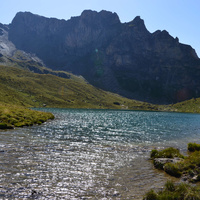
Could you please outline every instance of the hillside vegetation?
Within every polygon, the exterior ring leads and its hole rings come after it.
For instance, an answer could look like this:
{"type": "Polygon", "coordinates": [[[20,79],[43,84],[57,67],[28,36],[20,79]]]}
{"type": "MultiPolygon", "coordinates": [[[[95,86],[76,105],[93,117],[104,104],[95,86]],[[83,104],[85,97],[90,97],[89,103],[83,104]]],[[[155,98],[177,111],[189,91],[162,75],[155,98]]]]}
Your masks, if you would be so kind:
{"type": "Polygon", "coordinates": [[[192,143],[188,143],[188,156],[184,156],[180,154],[179,150],[171,147],[163,150],[159,151],[155,149],[151,151],[151,158],[155,167],[159,169],[163,170],[170,175],[181,178],[186,182],[187,180],[187,184],[182,182],[175,185],[172,181],[167,181],[167,182],[162,190],[158,191],[151,190],[145,194],[144,200],[163,200],[167,199],[174,200],[191,200],[189,199],[200,200],[200,184],[196,184],[194,187],[194,183],[198,183],[200,180],[200,144],[192,143]]]}
{"type": "Polygon", "coordinates": [[[144,200],[200,200],[200,187],[198,186],[192,186],[186,183],[182,183],[178,185],[177,185],[170,181],[168,181],[165,185],[163,190],[162,191],[156,192],[154,190],[150,190],[145,196],[143,199],[144,200]]]}
{"type": "Polygon", "coordinates": [[[198,113],[200,113],[200,98],[195,98],[185,101],[177,103],[171,106],[171,107],[174,111],[183,112],[198,113]]]}
{"type": "Polygon", "coordinates": [[[84,108],[107,109],[125,109],[148,110],[156,110],[159,108],[151,104],[145,103],[138,101],[131,100],[112,93],[101,90],[87,83],[82,77],[78,77],[71,74],[68,76],[71,78],[62,78],[55,75],[49,74],[39,74],[26,70],[20,69],[16,67],[0,66],[0,101],[6,103],[29,107],[55,107],[78,108],[84,108]]]}

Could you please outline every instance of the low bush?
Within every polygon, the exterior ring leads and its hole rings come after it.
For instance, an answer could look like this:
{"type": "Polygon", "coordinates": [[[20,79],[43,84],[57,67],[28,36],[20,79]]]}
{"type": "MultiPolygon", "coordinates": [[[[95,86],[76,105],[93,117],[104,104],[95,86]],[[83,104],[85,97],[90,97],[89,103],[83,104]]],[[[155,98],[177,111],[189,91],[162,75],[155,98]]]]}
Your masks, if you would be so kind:
{"type": "Polygon", "coordinates": [[[188,151],[192,152],[196,151],[200,151],[200,144],[192,143],[188,143],[188,151]]]}
{"type": "Polygon", "coordinates": [[[0,129],[13,129],[13,126],[9,124],[4,123],[0,123],[0,129]]]}
{"type": "MultiPolygon", "coordinates": [[[[163,167],[160,169],[162,169],[167,173],[170,175],[177,177],[181,177],[182,174],[184,174],[184,179],[188,180],[191,183],[195,183],[199,181],[200,181],[200,152],[199,147],[200,145],[195,143],[189,143],[188,146],[188,150],[192,152],[187,156],[185,156],[185,157],[180,154],[179,150],[172,148],[168,148],[160,151],[156,150],[155,149],[151,151],[151,155],[150,155],[153,160],[154,164],[156,162],[161,163],[163,167]],[[181,159],[177,159],[176,157],[183,158],[181,159]],[[162,162],[163,160],[168,162],[162,162]],[[165,159],[165,158],[169,158],[170,159],[165,159]]],[[[165,184],[164,190],[157,192],[153,191],[155,190],[149,190],[151,191],[147,192],[143,199],[146,200],[200,200],[200,186],[192,186],[189,184],[182,183],[176,186],[173,182],[169,181],[165,184]]]]}
{"type": "Polygon", "coordinates": [[[164,166],[164,171],[168,174],[170,175],[178,178],[181,177],[182,174],[179,167],[175,164],[171,163],[166,163],[164,166]]]}
{"type": "Polygon", "coordinates": [[[171,191],[169,192],[174,192],[176,188],[175,187],[174,183],[173,182],[168,180],[165,185],[166,190],[171,191]]]}
{"type": "MultiPolygon", "coordinates": [[[[175,177],[181,177],[182,174],[184,174],[184,179],[188,180],[190,182],[196,182],[200,181],[200,151],[195,150],[195,151],[190,153],[188,156],[184,156],[180,154],[179,150],[174,148],[168,148],[160,151],[156,150],[155,149],[151,151],[151,155],[150,155],[153,161],[155,168],[163,170],[168,174],[175,177]]],[[[193,149],[198,149],[198,144],[195,144],[193,149]]],[[[191,146],[191,142],[190,145],[187,146],[191,146]]]]}
{"type": "Polygon", "coordinates": [[[176,157],[183,158],[185,157],[181,154],[180,155],[180,151],[178,149],[171,147],[168,148],[160,151],[159,151],[155,149],[152,150],[150,156],[152,159],[159,158],[172,158],[176,157]]]}
{"type": "Polygon", "coordinates": [[[165,185],[164,189],[162,191],[156,192],[153,190],[149,190],[151,191],[147,192],[143,199],[144,200],[200,200],[200,188],[197,186],[192,186],[188,184],[182,183],[178,185],[175,185],[173,182],[169,181],[165,184],[165,185]]]}
{"type": "Polygon", "coordinates": [[[144,198],[146,200],[157,200],[158,199],[158,195],[155,191],[151,190],[148,192],[147,192],[144,198]]]}

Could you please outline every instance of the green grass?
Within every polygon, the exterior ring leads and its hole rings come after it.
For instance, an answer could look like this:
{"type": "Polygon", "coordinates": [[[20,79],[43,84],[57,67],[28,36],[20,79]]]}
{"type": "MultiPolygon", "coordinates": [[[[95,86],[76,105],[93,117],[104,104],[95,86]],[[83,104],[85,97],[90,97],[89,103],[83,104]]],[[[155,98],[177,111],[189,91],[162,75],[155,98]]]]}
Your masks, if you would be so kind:
{"type": "Polygon", "coordinates": [[[172,110],[179,112],[194,113],[200,113],[200,98],[194,98],[192,99],[178,103],[174,104],[175,105],[170,105],[170,108],[172,108],[172,110]]]}
{"type": "Polygon", "coordinates": [[[200,151],[200,144],[193,143],[189,143],[188,145],[188,149],[190,152],[199,151],[200,151]]]}
{"type": "Polygon", "coordinates": [[[182,183],[178,185],[176,185],[172,182],[171,181],[167,181],[163,190],[158,192],[153,191],[155,190],[149,190],[151,191],[147,192],[143,199],[144,200],[200,200],[200,187],[194,186],[192,186],[188,184],[182,183]]]}
{"type": "Polygon", "coordinates": [[[176,157],[183,158],[185,157],[181,154],[180,155],[180,151],[177,149],[172,147],[168,147],[170,148],[167,148],[163,150],[159,151],[155,149],[152,150],[150,156],[152,159],[159,158],[172,158],[176,157]]]}
{"type": "Polygon", "coordinates": [[[105,109],[120,109],[139,110],[160,111],[193,112],[200,113],[200,99],[194,99],[176,104],[172,105],[155,105],[148,103],[127,99],[112,93],[104,91],[90,85],[82,78],[66,72],[54,71],[39,65],[38,63],[27,59],[21,52],[16,52],[13,58],[6,58],[7,62],[6,66],[0,66],[0,102],[22,105],[30,107],[42,107],[44,104],[48,107],[80,108],[105,109]],[[30,71],[34,68],[40,73],[50,73],[48,74],[37,74],[30,71]],[[69,78],[59,78],[61,74],[69,78]]]}
{"type": "Polygon", "coordinates": [[[54,119],[54,118],[53,114],[44,112],[36,111],[23,107],[18,106],[14,105],[4,104],[0,103],[0,129],[5,129],[17,127],[30,126],[36,124],[40,124],[48,120],[49,119],[54,119]]]}
{"type": "Polygon", "coordinates": [[[199,147],[200,145],[195,143],[189,143],[187,148],[191,151],[191,147],[192,147],[192,152],[191,152],[190,152],[188,156],[184,156],[179,153],[179,150],[175,149],[171,147],[160,151],[156,150],[155,149],[151,151],[151,155],[150,156],[153,161],[155,167],[163,170],[171,176],[180,177],[184,175],[189,182],[199,182],[200,180],[200,151],[199,147]],[[160,164],[157,160],[157,158],[174,158],[177,157],[182,158],[181,160],[177,162],[160,164]]]}
{"type": "Polygon", "coordinates": [[[0,102],[12,104],[29,107],[43,107],[44,105],[48,107],[78,108],[106,109],[130,109],[139,110],[158,110],[158,106],[138,101],[128,99],[112,93],[101,90],[87,83],[83,78],[75,76],[70,73],[70,78],[62,78],[55,75],[47,74],[38,74],[25,70],[14,67],[0,66],[0,102]]]}
{"type": "Polygon", "coordinates": [[[164,171],[168,174],[170,175],[178,178],[181,177],[182,173],[182,169],[181,171],[177,164],[171,163],[166,163],[164,166],[164,171]]]}
{"type": "MultiPolygon", "coordinates": [[[[172,176],[179,177],[183,174],[186,176],[189,182],[196,182],[200,181],[200,153],[199,148],[198,150],[199,145],[194,143],[189,143],[188,145],[188,149],[192,147],[193,152],[188,155],[189,156],[184,156],[180,154],[179,150],[171,147],[160,151],[156,150],[152,150],[150,156],[153,161],[158,158],[168,158],[172,159],[176,157],[182,158],[183,159],[179,162],[175,163],[168,163],[164,164],[164,166],[158,168],[162,169],[167,173],[172,176]],[[193,179],[195,176],[195,180],[193,179]]],[[[161,191],[157,192],[153,190],[151,190],[147,192],[143,199],[146,200],[200,200],[200,187],[198,186],[192,186],[189,184],[182,183],[177,185],[170,181],[168,181],[165,185],[164,189],[161,191]]]]}

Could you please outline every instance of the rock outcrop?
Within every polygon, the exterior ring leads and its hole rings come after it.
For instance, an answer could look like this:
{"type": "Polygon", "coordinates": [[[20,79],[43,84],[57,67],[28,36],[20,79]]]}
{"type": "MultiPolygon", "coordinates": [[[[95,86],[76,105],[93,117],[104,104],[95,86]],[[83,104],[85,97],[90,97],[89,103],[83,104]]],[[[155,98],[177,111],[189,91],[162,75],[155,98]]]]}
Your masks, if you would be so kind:
{"type": "Polygon", "coordinates": [[[73,17],[69,20],[60,20],[53,18],[46,18],[26,12],[21,12],[16,15],[9,27],[9,40],[19,49],[29,53],[34,54],[44,61],[45,64],[52,69],[69,71],[85,78],[92,84],[102,89],[117,93],[126,97],[149,102],[162,104],[165,103],[173,103],[194,97],[200,97],[200,60],[191,46],[179,43],[178,38],[174,38],[166,31],[157,31],[151,34],[146,28],[144,22],[139,16],[128,23],[121,23],[117,14],[105,11],[98,12],[94,11],[86,10],[78,17],[73,17]]]}
{"type": "Polygon", "coordinates": [[[18,66],[25,69],[36,73],[45,74],[51,74],[64,78],[70,78],[70,76],[68,73],[62,72],[57,72],[53,71],[48,68],[46,68],[42,60],[38,58],[35,54],[27,53],[24,51],[17,49],[13,43],[8,39],[9,26],[1,24],[0,25],[0,65],[18,66]]]}
{"type": "Polygon", "coordinates": [[[8,38],[9,26],[7,25],[0,24],[0,64],[9,64],[20,61],[26,61],[29,63],[27,64],[33,65],[44,66],[44,65],[41,59],[40,59],[36,56],[34,54],[26,53],[25,51],[19,50],[16,47],[8,38]]]}

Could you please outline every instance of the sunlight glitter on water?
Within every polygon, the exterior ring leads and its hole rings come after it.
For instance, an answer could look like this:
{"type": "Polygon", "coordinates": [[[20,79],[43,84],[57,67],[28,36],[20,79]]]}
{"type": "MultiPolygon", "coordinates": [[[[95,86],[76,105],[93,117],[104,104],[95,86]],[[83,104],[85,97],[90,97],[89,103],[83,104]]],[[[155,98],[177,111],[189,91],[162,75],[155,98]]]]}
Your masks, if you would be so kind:
{"type": "Polygon", "coordinates": [[[15,199],[26,198],[53,199],[110,199],[114,198],[125,199],[140,199],[146,190],[153,187],[159,187],[165,182],[166,178],[163,174],[157,174],[152,165],[148,160],[150,150],[155,146],[160,147],[171,145],[182,148],[191,140],[196,140],[200,134],[199,115],[172,113],[141,112],[127,111],[81,110],[53,109],[48,111],[55,113],[56,119],[39,126],[0,132],[1,136],[0,147],[0,197],[15,199]]]}

